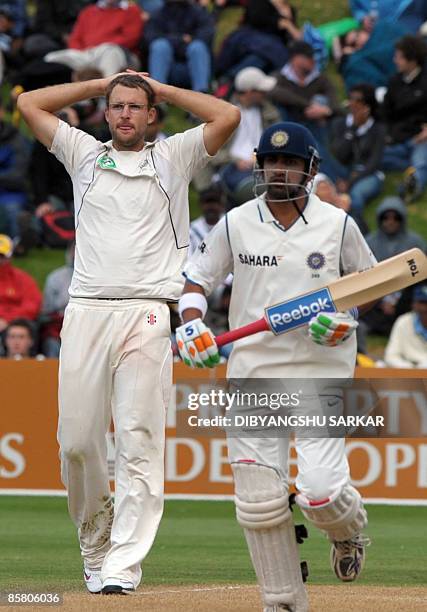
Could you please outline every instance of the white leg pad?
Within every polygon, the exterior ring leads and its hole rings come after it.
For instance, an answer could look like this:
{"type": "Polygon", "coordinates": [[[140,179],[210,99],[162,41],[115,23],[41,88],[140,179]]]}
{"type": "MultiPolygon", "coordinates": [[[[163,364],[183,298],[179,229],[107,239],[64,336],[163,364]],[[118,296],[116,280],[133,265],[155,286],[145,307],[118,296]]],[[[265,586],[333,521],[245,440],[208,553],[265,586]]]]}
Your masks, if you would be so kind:
{"type": "Polygon", "coordinates": [[[327,499],[319,502],[310,500],[302,494],[296,495],[296,500],[304,515],[308,519],[318,528],[326,532],[331,541],[344,541],[350,539],[361,532],[367,526],[367,514],[364,508],[360,494],[352,485],[346,483],[342,489],[327,499]]]}
{"type": "Polygon", "coordinates": [[[308,612],[308,601],[302,578],[294,526],[288,500],[287,491],[280,479],[279,474],[272,468],[254,463],[232,463],[235,485],[235,499],[237,520],[243,528],[253,564],[263,595],[264,603],[268,608],[284,604],[293,612],[308,612]]]}

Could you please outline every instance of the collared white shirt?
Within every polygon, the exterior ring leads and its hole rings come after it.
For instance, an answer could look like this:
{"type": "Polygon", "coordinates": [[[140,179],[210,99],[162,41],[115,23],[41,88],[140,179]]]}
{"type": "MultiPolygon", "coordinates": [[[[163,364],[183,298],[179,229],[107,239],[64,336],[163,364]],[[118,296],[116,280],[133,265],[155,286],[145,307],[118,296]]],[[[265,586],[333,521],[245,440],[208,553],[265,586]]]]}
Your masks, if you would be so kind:
{"type": "MultiPolygon", "coordinates": [[[[229,315],[230,329],[242,326],[262,317],[266,307],[323,287],[344,275],[372,267],[376,261],[353,219],[342,210],[321,201],[316,195],[311,195],[304,210],[307,226],[300,217],[285,231],[272,214],[263,197],[256,198],[229,212],[206,237],[203,248],[195,253],[186,264],[184,272],[188,279],[202,286],[208,295],[231,271],[234,275],[229,315]]],[[[351,377],[354,369],[356,350],[356,339],[352,337],[346,342],[332,349],[314,344],[308,336],[306,328],[300,328],[277,337],[268,331],[235,342],[228,364],[228,377],[248,377],[276,378],[281,377],[351,377]]]]}
{"type": "Polygon", "coordinates": [[[181,271],[187,255],[189,235],[188,185],[195,171],[204,165],[209,159],[203,140],[203,125],[154,143],[147,143],[139,152],[115,150],[111,142],[103,143],[60,120],[50,151],[64,164],[73,181],[76,229],[76,243],[75,266],[70,291],[71,297],[87,297],[156,298],[175,301],[179,296],[183,285],[181,271]]]}

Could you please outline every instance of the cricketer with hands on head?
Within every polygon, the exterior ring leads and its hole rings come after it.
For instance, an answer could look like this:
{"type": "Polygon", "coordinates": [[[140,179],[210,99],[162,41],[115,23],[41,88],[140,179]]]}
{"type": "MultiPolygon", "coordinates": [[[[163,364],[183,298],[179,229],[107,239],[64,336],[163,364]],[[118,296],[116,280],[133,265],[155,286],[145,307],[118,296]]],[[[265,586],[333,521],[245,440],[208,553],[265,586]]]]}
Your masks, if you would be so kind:
{"type": "Polygon", "coordinates": [[[163,510],[165,412],[172,384],[172,367],[168,300],[178,300],[183,282],[181,271],[186,258],[189,228],[188,185],[194,173],[214,155],[240,122],[239,110],[232,105],[208,95],[165,85],[152,79],[147,74],[129,71],[110,77],[49,87],[21,94],[17,106],[36,137],[62,162],[73,180],[76,230],[75,266],[61,336],[58,437],[60,448],[62,479],[68,490],[69,513],[78,530],[86,585],[91,593],[124,594],[135,590],[141,579],[141,563],[153,543],[163,510]],[[79,101],[106,95],[105,115],[113,139],[105,144],[60,120],[54,113],[79,101]],[[198,117],[205,123],[161,141],[145,142],[144,132],[155,117],[154,103],[170,103],[198,117]],[[115,430],[115,493],[114,508],[109,484],[106,439],[112,416],[115,430]]]}
{"type": "MultiPolygon", "coordinates": [[[[234,273],[229,313],[230,330],[259,319],[266,307],[328,285],[341,276],[366,269],[377,263],[354,221],[344,211],[322,201],[310,192],[319,164],[316,142],[307,127],[291,122],[280,122],[265,129],[256,152],[255,199],[233,209],[219,221],[185,265],[186,284],[178,306],[184,324],[176,329],[177,344],[183,361],[194,367],[214,367],[220,358],[213,334],[202,320],[207,309],[206,297],[228,274],[234,273]]],[[[289,505],[289,437],[249,437],[244,430],[239,436],[228,436],[228,452],[235,483],[236,518],[243,528],[261,591],[265,612],[306,612],[309,607],[299,564],[294,526],[289,505]]],[[[352,378],[355,364],[357,312],[319,313],[310,320],[308,327],[300,327],[277,337],[268,331],[236,340],[227,365],[227,378],[245,391],[245,379],[274,379],[287,391],[292,378],[314,388],[302,392],[297,414],[315,413],[319,405],[325,413],[342,409],[341,398],[324,379],[311,384],[311,379],[352,378]]],[[[298,465],[296,500],[306,518],[326,533],[331,543],[331,567],[340,581],[355,581],[362,569],[368,540],[362,532],[368,520],[359,492],[351,485],[344,438],[294,436],[298,465]]]]}

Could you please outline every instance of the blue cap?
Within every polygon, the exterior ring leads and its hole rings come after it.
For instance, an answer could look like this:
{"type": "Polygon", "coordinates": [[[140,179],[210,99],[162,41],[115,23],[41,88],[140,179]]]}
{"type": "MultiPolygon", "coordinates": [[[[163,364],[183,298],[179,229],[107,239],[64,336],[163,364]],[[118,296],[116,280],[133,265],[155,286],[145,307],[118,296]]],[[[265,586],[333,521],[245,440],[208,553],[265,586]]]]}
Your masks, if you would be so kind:
{"type": "Polygon", "coordinates": [[[413,300],[416,301],[423,302],[427,302],[427,285],[425,284],[423,285],[419,285],[415,287],[413,294],[413,300]]]}
{"type": "Polygon", "coordinates": [[[279,122],[265,129],[261,137],[256,153],[257,161],[262,164],[263,159],[268,155],[285,155],[291,157],[295,157],[310,161],[314,158],[320,160],[316,141],[310,131],[304,126],[300,124],[292,122],[279,122]]]}

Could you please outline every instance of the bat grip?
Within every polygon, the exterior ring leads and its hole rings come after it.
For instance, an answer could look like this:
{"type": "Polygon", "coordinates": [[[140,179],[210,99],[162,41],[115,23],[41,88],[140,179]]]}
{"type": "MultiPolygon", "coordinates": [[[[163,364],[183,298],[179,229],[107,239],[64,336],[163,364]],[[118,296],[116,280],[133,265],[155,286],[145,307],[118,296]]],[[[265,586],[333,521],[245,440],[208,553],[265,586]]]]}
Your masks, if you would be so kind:
{"type": "Polygon", "coordinates": [[[268,325],[266,320],[263,318],[244,326],[227,332],[219,335],[215,339],[217,346],[220,347],[227,344],[262,331],[269,331],[270,329],[268,325]]]}

